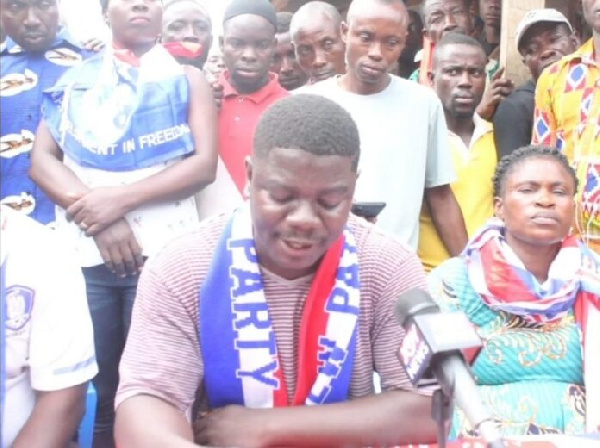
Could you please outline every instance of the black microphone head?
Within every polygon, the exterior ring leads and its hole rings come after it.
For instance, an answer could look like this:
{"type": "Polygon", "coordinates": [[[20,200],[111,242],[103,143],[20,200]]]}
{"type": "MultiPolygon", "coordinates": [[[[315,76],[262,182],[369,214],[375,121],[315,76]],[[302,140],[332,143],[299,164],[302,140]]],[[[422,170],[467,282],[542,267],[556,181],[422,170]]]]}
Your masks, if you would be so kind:
{"type": "Polygon", "coordinates": [[[396,317],[402,326],[406,324],[408,319],[416,315],[440,312],[438,305],[434,302],[429,293],[421,289],[415,288],[407,291],[400,296],[397,300],[395,308],[395,313],[396,317]]]}

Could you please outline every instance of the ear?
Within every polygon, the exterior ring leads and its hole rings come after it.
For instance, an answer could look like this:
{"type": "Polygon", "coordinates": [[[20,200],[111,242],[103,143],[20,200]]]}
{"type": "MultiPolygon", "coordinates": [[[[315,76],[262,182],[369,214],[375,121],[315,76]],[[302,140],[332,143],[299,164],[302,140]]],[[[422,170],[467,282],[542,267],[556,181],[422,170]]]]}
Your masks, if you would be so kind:
{"type": "Polygon", "coordinates": [[[340,25],[340,30],[342,41],[345,43],[343,44],[347,44],[347,36],[349,28],[348,24],[346,22],[342,22],[340,25]]]}
{"type": "Polygon", "coordinates": [[[219,36],[219,46],[221,53],[222,54],[223,54],[224,44],[224,38],[223,36],[219,36]]]}
{"type": "Polygon", "coordinates": [[[498,197],[494,197],[493,202],[494,211],[494,215],[504,221],[504,206],[502,198],[498,197]]]}
{"type": "Polygon", "coordinates": [[[245,165],[247,185],[248,185],[252,182],[254,165],[253,164],[253,156],[246,156],[245,161],[245,165]]]}
{"type": "Polygon", "coordinates": [[[581,39],[578,31],[575,31],[571,34],[570,39],[574,48],[576,49],[580,47],[581,45],[581,39]]]}
{"type": "Polygon", "coordinates": [[[432,70],[428,70],[427,73],[427,78],[429,81],[430,86],[432,87],[434,86],[435,78],[435,74],[432,70]]]}

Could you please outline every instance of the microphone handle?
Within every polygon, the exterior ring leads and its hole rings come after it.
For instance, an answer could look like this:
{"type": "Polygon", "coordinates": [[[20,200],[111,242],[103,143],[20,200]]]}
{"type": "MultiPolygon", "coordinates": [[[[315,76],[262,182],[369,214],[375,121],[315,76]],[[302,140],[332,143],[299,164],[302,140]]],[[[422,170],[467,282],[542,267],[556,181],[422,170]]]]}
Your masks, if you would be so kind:
{"type": "Polygon", "coordinates": [[[445,394],[455,397],[455,403],[465,414],[472,427],[480,432],[482,437],[489,447],[498,448],[504,447],[500,433],[494,423],[490,412],[481,400],[474,380],[462,356],[459,352],[440,355],[434,358],[432,365],[433,370],[445,394]]]}

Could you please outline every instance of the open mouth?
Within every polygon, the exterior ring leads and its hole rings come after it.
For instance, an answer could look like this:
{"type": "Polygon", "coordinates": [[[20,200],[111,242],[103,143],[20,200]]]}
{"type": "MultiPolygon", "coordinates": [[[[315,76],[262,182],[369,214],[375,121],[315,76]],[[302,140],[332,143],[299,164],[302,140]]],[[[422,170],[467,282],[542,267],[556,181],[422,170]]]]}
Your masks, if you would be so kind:
{"type": "Polygon", "coordinates": [[[295,257],[297,256],[301,256],[305,255],[313,249],[315,244],[313,242],[297,241],[285,240],[281,240],[283,245],[288,253],[295,257]]]}

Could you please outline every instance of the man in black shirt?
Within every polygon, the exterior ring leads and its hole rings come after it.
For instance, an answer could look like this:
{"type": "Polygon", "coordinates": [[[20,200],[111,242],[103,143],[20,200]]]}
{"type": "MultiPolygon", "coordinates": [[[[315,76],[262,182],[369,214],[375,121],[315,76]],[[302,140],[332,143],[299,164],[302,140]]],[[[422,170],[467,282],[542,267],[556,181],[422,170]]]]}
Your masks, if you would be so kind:
{"type": "Polygon", "coordinates": [[[540,9],[530,11],[518,25],[517,34],[517,42],[518,50],[530,72],[532,78],[518,88],[514,92],[501,102],[494,116],[494,137],[499,158],[510,153],[516,149],[530,144],[532,133],[536,83],[537,79],[544,69],[563,57],[575,51],[579,44],[573,29],[564,15],[555,9],[540,9]]]}

